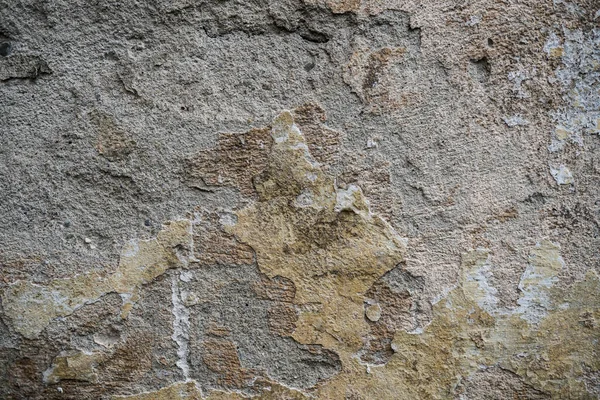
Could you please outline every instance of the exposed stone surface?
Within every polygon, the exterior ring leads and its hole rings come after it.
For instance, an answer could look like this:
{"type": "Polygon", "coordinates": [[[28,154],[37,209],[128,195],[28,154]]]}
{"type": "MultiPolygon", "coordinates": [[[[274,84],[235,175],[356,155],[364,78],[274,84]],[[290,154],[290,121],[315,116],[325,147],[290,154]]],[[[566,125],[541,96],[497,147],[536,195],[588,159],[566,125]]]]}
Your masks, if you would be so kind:
{"type": "Polygon", "coordinates": [[[278,0],[74,1],[0,0],[0,353],[0,399],[597,399],[600,395],[600,89],[600,6],[597,1],[278,0]]]}

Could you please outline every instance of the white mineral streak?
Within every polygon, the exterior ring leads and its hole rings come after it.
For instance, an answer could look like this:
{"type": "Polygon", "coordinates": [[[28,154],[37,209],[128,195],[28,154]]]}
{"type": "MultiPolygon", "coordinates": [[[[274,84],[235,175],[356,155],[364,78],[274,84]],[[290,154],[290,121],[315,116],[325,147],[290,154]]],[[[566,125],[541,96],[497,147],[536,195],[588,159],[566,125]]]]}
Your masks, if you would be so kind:
{"type": "Polygon", "coordinates": [[[178,346],[177,354],[178,358],[176,365],[181,369],[186,380],[189,380],[189,366],[188,362],[189,348],[189,335],[190,321],[189,323],[190,312],[185,306],[182,301],[178,281],[183,278],[180,276],[173,275],[171,284],[172,292],[172,301],[173,305],[172,312],[174,316],[173,325],[173,334],[171,338],[178,346]]]}

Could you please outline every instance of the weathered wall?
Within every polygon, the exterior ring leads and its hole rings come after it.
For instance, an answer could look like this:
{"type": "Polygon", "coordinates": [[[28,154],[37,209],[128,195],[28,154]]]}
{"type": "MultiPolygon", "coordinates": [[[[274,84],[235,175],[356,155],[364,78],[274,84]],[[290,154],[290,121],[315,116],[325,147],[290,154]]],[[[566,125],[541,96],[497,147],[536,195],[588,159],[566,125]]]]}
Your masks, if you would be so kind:
{"type": "Polygon", "coordinates": [[[600,399],[600,3],[596,0],[148,0],[0,0],[0,399],[304,399],[600,399]]]}

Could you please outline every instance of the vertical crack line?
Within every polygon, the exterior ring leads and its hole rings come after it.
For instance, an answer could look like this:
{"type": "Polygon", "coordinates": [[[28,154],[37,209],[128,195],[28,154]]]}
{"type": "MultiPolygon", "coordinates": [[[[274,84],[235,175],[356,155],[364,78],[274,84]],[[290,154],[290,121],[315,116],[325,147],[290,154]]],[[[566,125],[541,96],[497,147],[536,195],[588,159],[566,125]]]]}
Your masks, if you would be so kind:
{"type": "Polygon", "coordinates": [[[172,299],[173,307],[172,312],[174,316],[173,325],[173,334],[171,338],[178,346],[177,354],[178,358],[176,365],[181,369],[186,380],[189,380],[189,366],[188,362],[189,346],[189,329],[190,325],[189,318],[190,314],[188,309],[185,306],[182,301],[179,285],[180,276],[178,274],[172,276],[171,289],[172,287],[172,299]]]}

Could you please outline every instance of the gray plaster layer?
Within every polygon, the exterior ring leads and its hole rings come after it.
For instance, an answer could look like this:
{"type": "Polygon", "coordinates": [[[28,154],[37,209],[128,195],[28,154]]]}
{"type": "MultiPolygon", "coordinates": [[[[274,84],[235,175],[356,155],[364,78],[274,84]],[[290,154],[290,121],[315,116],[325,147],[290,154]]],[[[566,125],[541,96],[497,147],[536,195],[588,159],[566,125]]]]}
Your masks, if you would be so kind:
{"type": "MultiPolygon", "coordinates": [[[[409,242],[405,268],[418,279],[423,312],[415,318],[419,327],[427,325],[431,306],[457,285],[462,254],[476,248],[489,249],[490,284],[496,288],[499,307],[517,307],[519,280],[525,270],[531,250],[544,237],[560,245],[565,265],[557,285],[568,286],[592,270],[600,272],[600,217],[599,10],[597,1],[415,1],[361,2],[355,12],[334,13],[322,2],[293,0],[167,1],[0,0],[0,289],[20,279],[42,283],[87,272],[116,269],[123,244],[133,238],[154,237],[163,223],[196,209],[236,209],[250,201],[233,188],[196,189],[185,184],[186,159],[200,150],[214,148],[221,132],[243,132],[268,125],[280,111],[315,101],[326,111],[328,126],[343,133],[340,155],[331,170],[342,175],[360,159],[364,170],[375,170],[383,161],[389,174],[389,222],[409,242]],[[377,61],[382,49],[402,49],[402,55],[390,61],[377,61]]],[[[47,389],[40,380],[32,384],[24,378],[47,370],[58,353],[72,348],[98,352],[113,340],[146,340],[151,344],[138,351],[147,352],[152,373],[122,377],[118,371],[100,371],[116,383],[106,393],[157,389],[184,378],[184,371],[172,367],[182,346],[173,339],[172,278],[181,272],[171,272],[142,290],[140,303],[126,323],[115,317],[119,299],[113,293],[94,304],[99,319],[87,321],[88,307],[50,326],[39,340],[27,341],[15,333],[0,315],[0,388],[0,396],[35,396],[47,389]],[[133,380],[137,386],[123,390],[133,380]]],[[[290,387],[305,389],[335,374],[340,365],[332,354],[313,354],[287,338],[273,336],[265,325],[268,304],[250,292],[259,274],[254,264],[237,280],[238,271],[211,267],[193,272],[190,282],[177,282],[179,290],[203,291],[202,285],[227,282],[225,291],[214,302],[189,307],[189,323],[204,332],[209,316],[232,328],[241,364],[290,387]],[[260,346],[273,346],[270,353],[261,354],[260,346]]],[[[202,362],[203,333],[188,337],[190,375],[206,390],[220,387],[217,377],[202,362]]],[[[476,386],[512,382],[511,373],[493,369],[464,381],[464,396],[481,396],[476,386]]],[[[404,288],[403,274],[389,274],[384,278],[391,287],[404,288]]],[[[92,396],[93,384],[73,385],[81,396],[92,396]]],[[[542,394],[528,386],[522,390],[537,399],[542,394]]]]}

